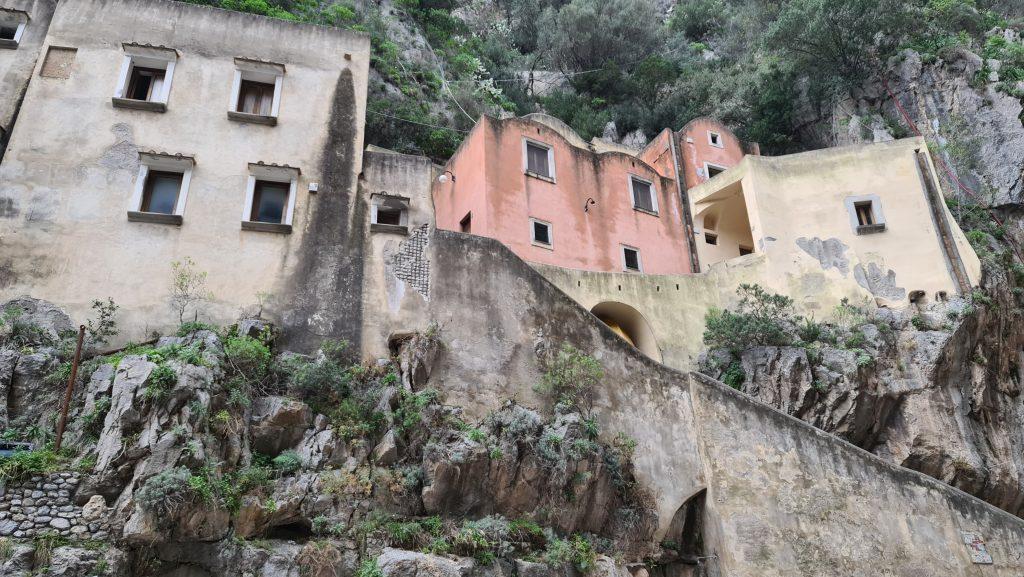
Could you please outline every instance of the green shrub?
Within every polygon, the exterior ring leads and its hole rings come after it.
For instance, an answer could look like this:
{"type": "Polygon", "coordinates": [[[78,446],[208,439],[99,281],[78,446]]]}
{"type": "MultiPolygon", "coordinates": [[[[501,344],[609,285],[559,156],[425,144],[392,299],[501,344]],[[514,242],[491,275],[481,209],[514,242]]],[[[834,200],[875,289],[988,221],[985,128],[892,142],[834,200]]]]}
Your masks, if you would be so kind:
{"type": "Polygon", "coordinates": [[[206,330],[217,333],[218,329],[219,328],[214,325],[202,322],[194,321],[188,321],[181,324],[178,329],[176,334],[180,337],[184,337],[195,332],[206,330]]]}
{"type": "Polygon", "coordinates": [[[146,381],[146,386],[143,392],[145,398],[151,401],[156,402],[162,401],[174,387],[177,383],[178,376],[174,369],[168,365],[160,363],[151,372],[146,381]]]}
{"type": "Polygon", "coordinates": [[[570,562],[579,572],[587,574],[595,567],[596,559],[596,553],[588,540],[579,535],[573,535],[569,540],[555,538],[550,540],[542,558],[544,562],[553,568],[558,569],[570,562]]]}
{"type": "Polygon", "coordinates": [[[746,379],[746,375],[741,363],[737,360],[733,360],[722,374],[722,382],[723,382],[736,390],[741,390],[746,379]]]}
{"type": "Polygon", "coordinates": [[[88,343],[95,345],[98,344],[106,344],[110,337],[117,335],[116,323],[113,319],[114,315],[119,307],[114,303],[113,299],[108,297],[107,301],[97,300],[93,300],[92,307],[96,316],[87,320],[86,325],[86,336],[88,343]]]}
{"type": "Polygon", "coordinates": [[[48,474],[59,470],[66,465],[67,460],[64,456],[49,449],[45,448],[31,451],[18,451],[7,457],[0,457],[0,481],[6,481],[19,479],[30,476],[48,474]]]}
{"type": "Polygon", "coordinates": [[[920,331],[927,330],[927,322],[922,315],[917,314],[912,317],[910,321],[913,326],[920,331]]]}
{"type": "MultiPolygon", "coordinates": [[[[417,393],[410,393],[403,390],[399,391],[399,400],[398,407],[392,412],[396,430],[401,433],[406,433],[421,425],[424,419],[423,410],[430,405],[437,402],[439,395],[436,389],[429,388],[417,393]]],[[[483,439],[478,434],[475,439],[472,430],[469,438],[479,441],[483,439]]]]}
{"type": "Polygon", "coordinates": [[[285,474],[293,473],[299,470],[302,466],[302,460],[299,454],[294,451],[289,450],[282,453],[273,459],[272,462],[275,469],[285,474]]]}
{"type": "Polygon", "coordinates": [[[233,336],[226,339],[224,346],[225,359],[230,369],[230,377],[236,387],[243,386],[249,389],[263,385],[269,375],[272,356],[270,349],[264,341],[247,336],[233,336]]]}
{"type": "Polygon", "coordinates": [[[195,499],[192,483],[192,474],[187,468],[177,467],[160,472],[146,480],[136,493],[135,499],[143,509],[160,517],[171,514],[179,508],[195,499]]]}
{"type": "Polygon", "coordinates": [[[569,406],[587,418],[591,417],[594,390],[604,375],[603,369],[597,360],[565,342],[554,355],[548,355],[543,362],[545,371],[540,382],[534,387],[536,391],[551,398],[558,404],[569,406]]]}
{"type": "Polygon", "coordinates": [[[376,558],[367,558],[362,561],[356,572],[355,577],[384,577],[376,558]]]}
{"type": "Polygon", "coordinates": [[[754,346],[784,346],[792,343],[786,328],[792,325],[794,320],[792,299],[783,295],[771,294],[758,285],[741,284],[737,292],[741,299],[735,311],[712,309],[705,315],[706,327],[703,335],[705,344],[711,348],[724,348],[736,353],[754,346]]]}
{"type": "Polygon", "coordinates": [[[95,400],[93,409],[80,417],[82,430],[87,437],[98,438],[102,431],[106,414],[109,410],[111,405],[111,401],[110,397],[102,397],[95,400]]]}

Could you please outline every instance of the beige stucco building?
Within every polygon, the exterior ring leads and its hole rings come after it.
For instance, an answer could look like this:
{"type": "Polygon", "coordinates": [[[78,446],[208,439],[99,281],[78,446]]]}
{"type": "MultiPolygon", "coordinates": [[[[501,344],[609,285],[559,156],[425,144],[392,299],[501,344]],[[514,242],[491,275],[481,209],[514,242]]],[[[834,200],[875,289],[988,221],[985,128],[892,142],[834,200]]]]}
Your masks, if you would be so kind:
{"type": "Polygon", "coordinates": [[[16,118],[19,103],[23,96],[46,36],[48,27],[58,0],[0,0],[0,160],[16,118]]]}
{"type": "Polygon", "coordinates": [[[359,340],[350,320],[359,316],[363,217],[355,214],[357,177],[360,172],[370,43],[362,33],[294,23],[165,0],[62,0],[53,16],[0,171],[0,299],[25,293],[62,304],[77,318],[86,318],[92,299],[112,297],[121,307],[122,338],[137,339],[178,324],[178,315],[170,305],[173,262],[191,258],[197,271],[206,271],[207,300],[185,310],[185,318],[225,324],[237,318],[241,309],[263,303],[264,315],[284,325],[296,342],[338,336],[359,340]]]}

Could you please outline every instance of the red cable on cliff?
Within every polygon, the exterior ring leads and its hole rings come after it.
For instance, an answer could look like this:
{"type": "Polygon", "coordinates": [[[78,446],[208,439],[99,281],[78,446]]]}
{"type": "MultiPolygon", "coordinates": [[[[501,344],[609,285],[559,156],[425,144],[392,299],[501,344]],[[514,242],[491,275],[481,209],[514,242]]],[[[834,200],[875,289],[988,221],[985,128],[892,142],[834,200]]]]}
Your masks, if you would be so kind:
{"type": "MultiPolygon", "coordinates": [[[[963,183],[942,158],[937,156],[933,156],[933,160],[941,167],[949,178],[953,182],[973,200],[980,206],[985,206],[978,197],[977,193],[963,183]]],[[[884,88],[903,118],[915,135],[919,137],[923,136],[922,134],[891,89],[884,75],[881,78],[884,88]]],[[[1008,235],[1007,238],[1019,262],[1024,262],[1016,242],[1013,237],[1008,235]]],[[[1003,227],[1003,222],[990,208],[986,206],[986,211],[990,217],[998,226],[1003,227]]]]}

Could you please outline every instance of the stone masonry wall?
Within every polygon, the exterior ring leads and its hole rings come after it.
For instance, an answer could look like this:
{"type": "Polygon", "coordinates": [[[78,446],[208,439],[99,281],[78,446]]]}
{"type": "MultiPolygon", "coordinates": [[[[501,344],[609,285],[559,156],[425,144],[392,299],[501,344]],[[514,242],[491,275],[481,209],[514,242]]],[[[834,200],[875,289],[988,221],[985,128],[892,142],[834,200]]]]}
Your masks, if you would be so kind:
{"type": "Polygon", "coordinates": [[[36,476],[4,485],[0,484],[0,536],[22,538],[27,538],[52,532],[62,536],[83,539],[103,539],[108,537],[108,522],[90,514],[90,503],[83,507],[74,504],[72,497],[80,481],[80,474],[70,472],[61,472],[48,475],[36,476]]]}

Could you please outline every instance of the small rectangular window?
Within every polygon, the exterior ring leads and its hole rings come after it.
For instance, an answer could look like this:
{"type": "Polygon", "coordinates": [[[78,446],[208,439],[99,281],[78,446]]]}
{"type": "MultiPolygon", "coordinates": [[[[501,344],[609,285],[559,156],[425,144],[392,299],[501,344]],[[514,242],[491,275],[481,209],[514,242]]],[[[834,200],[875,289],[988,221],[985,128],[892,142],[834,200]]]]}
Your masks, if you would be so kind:
{"type": "Polygon", "coordinates": [[[408,225],[409,198],[401,197],[382,193],[372,195],[371,199],[372,205],[372,224],[379,225],[386,225],[392,227],[404,227],[408,225]]]}
{"type": "Polygon", "coordinates": [[[623,261],[624,269],[628,271],[641,271],[641,266],[640,255],[638,249],[622,246],[623,256],[623,261]]]}
{"type": "Polygon", "coordinates": [[[552,242],[551,229],[551,224],[542,221],[532,220],[531,222],[532,240],[535,243],[547,246],[551,246],[552,242]]]}
{"type": "Polygon", "coordinates": [[[17,49],[22,37],[28,21],[27,13],[14,10],[6,10],[0,9],[0,48],[11,49],[17,49]]]}
{"type": "Polygon", "coordinates": [[[0,40],[14,40],[17,34],[18,26],[12,24],[0,23],[0,40]]]}
{"type": "Polygon", "coordinates": [[[254,188],[252,209],[250,215],[250,221],[257,222],[279,224],[283,223],[291,183],[256,180],[254,188]]]}
{"type": "Polygon", "coordinates": [[[148,174],[143,192],[142,202],[140,208],[140,212],[164,214],[174,214],[181,189],[183,175],[180,173],[150,170],[148,174]]]}
{"type": "Polygon", "coordinates": [[[652,185],[650,182],[644,181],[635,177],[631,177],[631,186],[633,197],[633,206],[638,209],[650,212],[657,212],[656,203],[654,197],[652,185]]]}
{"type": "Polygon", "coordinates": [[[715,165],[707,164],[706,168],[708,176],[708,180],[722,173],[726,170],[724,167],[717,166],[715,165]]]}
{"type": "Polygon", "coordinates": [[[390,208],[381,206],[377,210],[376,224],[396,225],[400,225],[402,212],[400,209],[390,208]]]}
{"type": "Polygon", "coordinates": [[[722,148],[723,146],[721,135],[718,133],[709,131],[709,142],[712,146],[722,148]]]}
{"type": "Polygon", "coordinates": [[[549,163],[549,148],[528,141],[526,145],[527,167],[527,171],[534,174],[545,177],[551,177],[551,173],[549,163]]]}
{"type": "Polygon", "coordinates": [[[472,217],[471,212],[466,214],[460,222],[460,232],[468,234],[472,232],[472,217]]]}
{"type": "Polygon", "coordinates": [[[250,114],[265,116],[271,116],[275,88],[274,84],[247,80],[242,80],[239,89],[239,96],[237,104],[237,111],[250,114]]]}
{"type": "Polygon", "coordinates": [[[713,233],[705,232],[704,235],[706,243],[710,245],[717,245],[718,235],[713,233]]]}
{"type": "Polygon", "coordinates": [[[739,246],[739,252],[740,256],[744,256],[746,255],[753,254],[753,249],[749,247],[741,246],[739,246]]]}
{"type": "Polygon", "coordinates": [[[166,70],[151,68],[137,67],[133,67],[127,91],[124,97],[132,100],[147,101],[151,102],[157,100],[162,93],[162,89],[166,70]]]}
{"type": "Polygon", "coordinates": [[[865,201],[863,202],[856,202],[854,205],[859,226],[870,226],[876,224],[874,213],[871,201],[865,201]]]}

